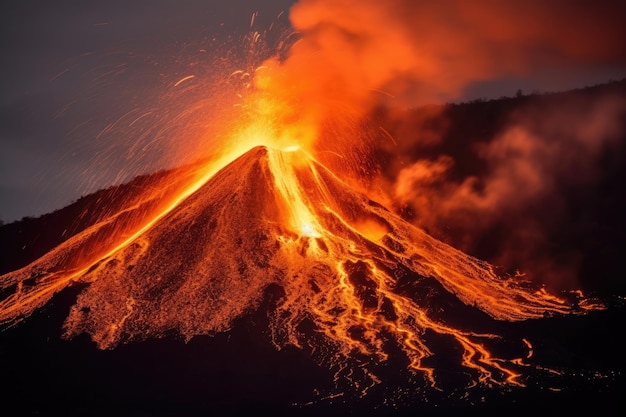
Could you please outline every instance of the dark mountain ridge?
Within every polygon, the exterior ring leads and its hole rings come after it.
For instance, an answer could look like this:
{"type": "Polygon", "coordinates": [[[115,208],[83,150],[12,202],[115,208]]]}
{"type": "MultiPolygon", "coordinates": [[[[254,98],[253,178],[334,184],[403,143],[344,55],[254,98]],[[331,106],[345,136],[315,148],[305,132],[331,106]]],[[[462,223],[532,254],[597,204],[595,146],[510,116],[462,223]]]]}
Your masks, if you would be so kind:
{"type": "MultiPolygon", "coordinates": [[[[399,171],[419,160],[436,162],[441,158],[451,161],[444,177],[422,191],[439,195],[440,200],[434,199],[434,211],[447,200],[439,190],[458,187],[465,181],[472,181],[472,194],[479,197],[487,192],[484,188],[493,177],[495,170],[505,171],[509,159],[490,160],[488,152],[511,152],[510,164],[517,163],[516,153],[528,152],[526,156],[537,158],[527,162],[531,168],[541,165],[535,172],[545,176],[553,191],[545,193],[544,197],[521,202],[517,209],[510,209],[498,218],[493,212],[469,211],[476,221],[460,221],[452,216],[440,215],[426,224],[419,219],[419,208],[408,204],[396,208],[406,219],[426,228],[433,236],[472,255],[513,271],[518,269],[524,272],[533,269],[540,260],[553,259],[555,264],[573,264],[579,289],[604,295],[626,294],[626,268],[619,255],[626,233],[626,195],[623,191],[626,178],[626,79],[564,92],[533,94],[419,108],[397,114],[394,110],[379,109],[372,115],[375,121],[397,140],[397,145],[386,143],[378,152],[383,161],[383,175],[390,183],[396,181],[399,171]],[[520,141],[512,146],[501,140],[501,148],[489,148],[510,131],[514,135],[519,126],[525,134],[536,135],[526,149],[520,141]],[[605,116],[610,122],[587,140],[597,149],[594,153],[581,148],[582,137],[602,123],[605,116]],[[529,229],[544,236],[541,242],[524,242],[523,229],[529,229]],[[525,259],[523,255],[507,257],[502,254],[528,250],[523,244],[537,246],[525,259]],[[472,227],[482,214],[493,218],[483,227],[472,227]],[[550,152],[551,146],[559,151],[551,155],[533,155],[532,152],[550,152]]],[[[521,195],[526,191],[521,183],[521,195]]]]}

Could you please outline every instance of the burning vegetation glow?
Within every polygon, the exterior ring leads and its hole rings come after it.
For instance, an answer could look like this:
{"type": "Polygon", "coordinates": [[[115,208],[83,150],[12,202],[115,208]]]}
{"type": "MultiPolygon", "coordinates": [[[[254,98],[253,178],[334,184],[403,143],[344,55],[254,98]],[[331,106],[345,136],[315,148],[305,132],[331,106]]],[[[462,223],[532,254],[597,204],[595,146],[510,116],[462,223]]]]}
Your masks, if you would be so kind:
{"type": "MultiPolygon", "coordinates": [[[[404,55],[405,49],[390,50],[388,59],[407,67],[374,67],[362,72],[334,68],[329,50],[342,55],[346,34],[334,28],[323,30],[308,20],[317,2],[303,2],[292,9],[292,20],[301,33],[281,33],[274,46],[278,50],[262,63],[227,73],[228,95],[238,98],[220,122],[219,133],[204,130],[203,114],[209,104],[206,100],[186,101],[210,88],[199,73],[184,74],[171,84],[163,99],[177,105],[176,113],[163,119],[173,125],[150,127],[170,136],[191,135],[195,148],[174,149],[201,158],[176,170],[176,175],[157,180],[149,193],[139,195],[86,230],[80,232],[29,265],[1,276],[0,322],[16,325],[69,285],[86,283],[65,323],[65,336],[70,338],[87,332],[100,349],[110,349],[124,343],[177,332],[186,339],[228,330],[235,319],[258,307],[269,288],[276,293],[270,319],[271,340],[279,350],[288,345],[309,349],[318,361],[334,370],[338,381],[347,379],[362,396],[381,380],[373,365],[385,361],[399,348],[408,369],[436,387],[440,370],[427,359],[438,352],[429,335],[439,335],[459,349],[460,366],[467,374],[467,385],[524,385],[525,360],[533,354],[532,340],[520,339],[516,357],[500,357],[490,348],[502,338],[497,332],[454,322],[448,314],[485,315],[496,321],[516,321],[597,310],[603,306],[576,293],[558,297],[518,276],[499,276],[492,266],[435,239],[376,202],[381,192],[367,189],[377,173],[369,138],[386,135],[364,131],[363,109],[370,106],[372,91],[386,85],[391,73],[408,70],[417,63],[394,60],[395,54],[404,55]],[[323,70],[311,79],[310,63],[323,70]],[[173,128],[187,123],[180,133],[173,128]]],[[[101,133],[125,122],[130,129],[152,119],[150,111],[128,113],[101,133]]],[[[254,60],[265,58],[264,35],[254,31],[247,37],[254,60]]]]}

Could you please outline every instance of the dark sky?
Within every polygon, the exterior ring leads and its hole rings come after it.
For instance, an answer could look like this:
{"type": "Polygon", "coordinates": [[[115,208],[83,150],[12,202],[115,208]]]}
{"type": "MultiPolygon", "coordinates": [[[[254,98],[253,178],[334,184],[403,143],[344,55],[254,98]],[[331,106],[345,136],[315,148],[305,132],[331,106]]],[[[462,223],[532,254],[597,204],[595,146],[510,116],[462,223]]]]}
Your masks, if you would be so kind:
{"type": "MultiPolygon", "coordinates": [[[[116,154],[115,147],[129,146],[113,138],[95,138],[120,112],[137,106],[123,101],[145,100],[145,107],[150,108],[162,76],[186,71],[185,48],[197,49],[220,46],[205,55],[224,56],[249,31],[252,13],[259,11],[255,27],[267,27],[281,11],[287,11],[293,1],[286,0],[260,1],[246,0],[226,1],[186,0],[182,1],[150,0],[77,1],[65,0],[57,2],[27,0],[4,2],[0,5],[1,54],[0,145],[0,218],[5,222],[45,213],[62,207],[86,193],[102,187],[124,169],[114,155],[103,158],[102,153],[116,154]],[[91,174],[105,163],[110,175],[91,174]]],[[[124,175],[142,171],[139,162],[124,175]]]]}
{"type": "MultiPolygon", "coordinates": [[[[158,166],[144,161],[163,161],[150,152],[159,152],[142,143],[142,152],[136,152],[135,137],[142,137],[141,122],[134,125],[133,135],[111,136],[106,128],[132,109],[134,117],[141,116],[140,106],[165,113],[168,109],[159,109],[159,85],[188,75],[190,66],[199,63],[214,70],[210,77],[219,78],[221,67],[211,64],[226,56],[244,59],[247,52],[243,46],[239,57],[237,47],[245,44],[240,40],[249,33],[252,13],[259,12],[254,27],[262,32],[295,2],[286,0],[261,1],[245,0],[228,1],[198,0],[171,1],[163,0],[66,0],[58,1],[15,0],[3,1],[0,7],[1,88],[0,109],[0,220],[7,222],[26,216],[36,216],[62,207],[84,194],[158,166]],[[207,58],[197,58],[201,49],[207,58]]],[[[536,67],[527,75],[501,76],[469,84],[457,99],[512,96],[519,87],[525,91],[557,91],[623,78],[626,73],[623,61],[617,66],[608,61],[595,65],[571,63],[565,72],[562,67],[536,67]]]]}

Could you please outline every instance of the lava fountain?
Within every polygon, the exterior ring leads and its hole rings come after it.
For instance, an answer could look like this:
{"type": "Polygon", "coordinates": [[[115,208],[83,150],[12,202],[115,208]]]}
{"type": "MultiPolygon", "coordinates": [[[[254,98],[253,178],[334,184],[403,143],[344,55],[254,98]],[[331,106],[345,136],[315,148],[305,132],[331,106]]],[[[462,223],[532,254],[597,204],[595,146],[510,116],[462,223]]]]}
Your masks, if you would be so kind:
{"type": "MultiPolygon", "coordinates": [[[[343,102],[333,93],[322,101],[309,102],[310,88],[301,80],[295,83],[293,66],[275,58],[254,70],[254,84],[245,95],[241,122],[211,159],[188,165],[153,185],[151,192],[138,195],[90,227],[78,233],[26,267],[0,276],[0,322],[15,326],[65,288],[80,283],[85,285],[65,322],[65,336],[70,338],[86,332],[100,349],[113,349],[117,345],[177,333],[188,340],[198,335],[209,335],[229,330],[234,320],[258,309],[268,290],[275,293],[273,306],[268,312],[270,341],[279,349],[289,345],[310,350],[320,363],[336,371],[337,380],[348,379],[361,395],[381,381],[375,367],[399,351],[408,371],[424,376],[426,383],[436,386],[440,370],[426,360],[439,352],[427,334],[441,335],[459,351],[458,359],[470,385],[523,385],[520,357],[498,357],[487,346],[501,336],[477,323],[486,321],[517,321],[561,314],[580,313],[602,307],[581,298],[575,305],[517,277],[499,277],[493,267],[429,236],[369,197],[345,172],[368,165],[366,146],[331,119],[353,120],[360,96],[343,102]],[[459,316],[477,320],[460,321],[459,316]]],[[[520,351],[533,348],[529,340],[519,340],[520,351]]],[[[327,84],[314,94],[330,91],[327,84]]]]}

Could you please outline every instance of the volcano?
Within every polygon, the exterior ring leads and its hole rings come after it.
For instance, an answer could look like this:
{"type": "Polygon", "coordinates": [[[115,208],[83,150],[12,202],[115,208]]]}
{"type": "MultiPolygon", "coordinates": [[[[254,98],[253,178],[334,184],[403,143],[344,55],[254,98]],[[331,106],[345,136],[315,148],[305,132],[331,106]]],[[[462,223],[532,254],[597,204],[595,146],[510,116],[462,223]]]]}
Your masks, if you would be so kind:
{"type": "Polygon", "coordinates": [[[533,374],[562,375],[560,370],[533,361],[533,342],[514,323],[575,319],[604,306],[575,292],[557,296],[517,276],[499,275],[494,267],[429,236],[345,182],[303,150],[254,147],[169,204],[151,204],[161,211],[146,219],[146,203],[134,203],[80,231],[27,266],[1,276],[0,320],[5,324],[4,339],[35,321],[46,328],[45,310],[56,304],[63,313],[62,343],[95,344],[98,352],[119,352],[173,339],[188,347],[207,337],[224,342],[226,336],[246,334],[242,323],[252,317],[261,341],[253,353],[262,361],[276,352],[297,352],[296,369],[318,369],[309,397],[281,398],[287,405],[337,402],[337,398],[376,398],[377,404],[393,405],[428,396],[426,392],[453,392],[464,398],[473,390],[484,396],[484,389],[522,389],[533,374]]]}

